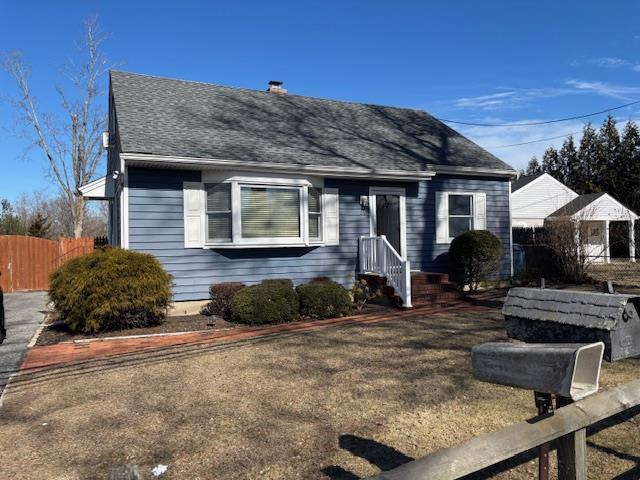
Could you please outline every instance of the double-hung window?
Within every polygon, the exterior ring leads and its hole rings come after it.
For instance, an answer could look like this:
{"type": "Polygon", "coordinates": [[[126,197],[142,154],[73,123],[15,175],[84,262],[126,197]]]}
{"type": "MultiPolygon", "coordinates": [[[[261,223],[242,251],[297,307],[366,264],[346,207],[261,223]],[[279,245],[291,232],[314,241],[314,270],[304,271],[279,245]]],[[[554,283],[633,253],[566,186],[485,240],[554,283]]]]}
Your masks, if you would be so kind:
{"type": "MultiPolygon", "coordinates": [[[[313,186],[309,181],[295,179],[288,181],[278,179],[272,183],[267,180],[263,183],[250,178],[231,178],[214,183],[205,181],[203,186],[204,196],[203,227],[204,225],[203,246],[216,247],[264,247],[279,246],[334,245],[338,243],[337,189],[324,189],[313,186]],[[331,199],[326,213],[323,209],[327,201],[323,195],[329,195],[331,199]],[[325,225],[325,214],[327,218],[328,225],[325,225]]],[[[192,219],[190,225],[196,228],[198,223],[192,219]]],[[[189,211],[190,219],[198,213],[189,211]]],[[[191,239],[188,246],[197,244],[191,239]]]]}
{"type": "Polygon", "coordinates": [[[318,188],[310,187],[308,189],[308,218],[309,240],[312,242],[319,242],[323,240],[322,215],[322,190],[318,188]]]}
{"type": "Polygon", "coordinates": [[[473,207],[473,195],[469,194],[448,194],[448,221],[449,237],[454,238],[460,234],[473,229],[474,228],[473,207]]]}
{"type": "Polygon", "coordinates": [[[485,192],[458,192],[454,191],[448,192],[436,192],[436,243],[443,244],[451,243],[452,239],[465,232],[471,230],[482,230],[486,229],[486,205],[487,197],[485,192]]]}
{"type": "Polygon", "coordinates": [[[232,214],[231,183],[218,183],[216,184],[205,184],[206,200],[206,221],[207,243],[222,242],[231,242],[233,237],[232,214]]]}

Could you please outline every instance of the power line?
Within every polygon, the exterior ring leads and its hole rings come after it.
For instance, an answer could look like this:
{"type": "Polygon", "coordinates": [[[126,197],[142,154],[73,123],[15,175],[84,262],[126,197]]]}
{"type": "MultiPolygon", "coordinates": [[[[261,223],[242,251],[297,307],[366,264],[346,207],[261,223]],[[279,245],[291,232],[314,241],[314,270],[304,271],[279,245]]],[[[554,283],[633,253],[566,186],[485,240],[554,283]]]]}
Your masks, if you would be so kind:
{"type": "Polygon", "coordinates": [[[493,146],[485,147],[483,148],[490,149],[498,149],[518,146],[531,144],[546,141],[558,139],[567,137],[571,135],[577,135],[583,132],[571,132],[566,134],[557,136],[544,138],[535,140],[517,143],[505,145],[493,146]]]}
{"type": "Polygon", "coordinates": [[[469,126],[492,127],[511,127],[528,126],[545,125],[562,122],[586,118],[621,109],[640,103],[640,100],[596,112],[587,114],[561,118],[552,120],[533,122],[513,123],[493,124],[481,123],[467,122],[445,119],[439,118],[437,119],[443,122],[469,126]]]}

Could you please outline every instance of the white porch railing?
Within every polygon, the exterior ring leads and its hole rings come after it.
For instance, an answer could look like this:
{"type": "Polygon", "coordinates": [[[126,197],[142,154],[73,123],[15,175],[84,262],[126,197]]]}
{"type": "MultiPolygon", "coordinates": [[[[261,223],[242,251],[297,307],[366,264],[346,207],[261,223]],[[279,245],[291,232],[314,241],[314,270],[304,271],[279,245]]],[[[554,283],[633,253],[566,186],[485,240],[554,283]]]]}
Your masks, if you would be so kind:
{"type": "Polygon", "coordinates": [[[410,264],[409,260],[404,260],[387,240],[385,235],[373,237],[360,236],[359,251],[360,273],[373,273],[386,277],[388,284],[393,287],[402,300],[404,307],[411,308],[411,287],[410,264]]]}

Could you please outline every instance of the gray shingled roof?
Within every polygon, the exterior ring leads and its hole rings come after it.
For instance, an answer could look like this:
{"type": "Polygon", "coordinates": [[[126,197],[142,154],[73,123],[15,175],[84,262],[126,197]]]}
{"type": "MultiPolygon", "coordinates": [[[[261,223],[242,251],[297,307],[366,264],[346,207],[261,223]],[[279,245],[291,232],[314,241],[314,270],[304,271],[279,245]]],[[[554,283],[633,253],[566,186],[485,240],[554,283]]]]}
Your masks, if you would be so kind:
{"type": "Polygon", "coordinates": [[[570,216],[575,214],[583,209],[605,194],[604,192],[599,192],[601,193],[584,194],[577,197],[573,200],[563,206],[551,214],[550,217],[559,217],[570,216]]]}
{"type": "Polygon", "coordinates": [[[428,164],[447,166],[479,167],[487,169],[511,169],[510,166],[423,111],[319,99],[295,95],[287,95],[112,71],[111,84],[123,152],[304,165],[415,171],[426,170],[428,164]]]}
{"type": "Polygon", "coordinates": [[[615,330],[626,305],[629,301],[637,301],[637,296],[548,289],[520,288],[510,288],[502,312],[504,316],[543,321],[608,330],[615,330]]]}
{"type": "Polygon", "coordinates": [[[511,192],[513,193],[518,190],[522,188],[538,178],[545,174],[544,172],[528,175],[521,175],[518,179],[511,181],[511,192]]]}

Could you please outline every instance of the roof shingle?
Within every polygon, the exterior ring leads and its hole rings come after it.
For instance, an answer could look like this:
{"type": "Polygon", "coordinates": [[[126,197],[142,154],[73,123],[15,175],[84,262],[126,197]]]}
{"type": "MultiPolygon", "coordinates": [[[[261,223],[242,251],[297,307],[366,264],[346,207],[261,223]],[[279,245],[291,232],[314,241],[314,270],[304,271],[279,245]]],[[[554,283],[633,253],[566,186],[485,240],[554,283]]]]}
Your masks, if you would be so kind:
{"type": "Polygon", "coordinates": [[[471,167],[511,171],[510,166],[423,111],[336,101],[293,95],[282,95],[259,91],[112,71],[111,84],[123,152],[302,165],[418,171],[428,170],[429,165],[471,167]]]}

